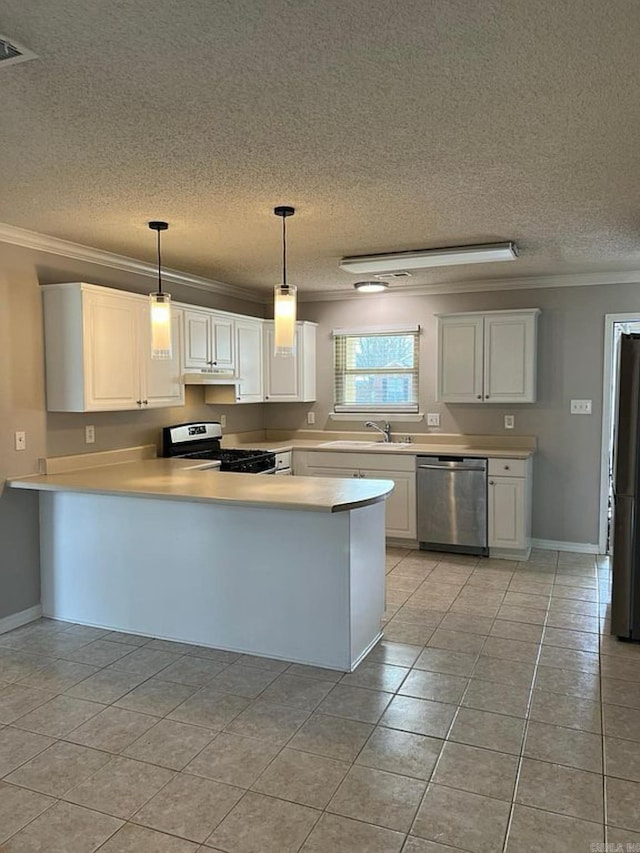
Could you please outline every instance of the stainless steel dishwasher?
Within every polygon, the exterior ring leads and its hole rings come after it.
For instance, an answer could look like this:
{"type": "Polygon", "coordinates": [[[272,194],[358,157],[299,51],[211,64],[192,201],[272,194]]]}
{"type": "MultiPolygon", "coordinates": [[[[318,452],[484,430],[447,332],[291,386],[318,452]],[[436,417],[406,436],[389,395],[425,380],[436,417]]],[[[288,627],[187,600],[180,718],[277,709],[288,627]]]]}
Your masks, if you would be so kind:
{"type": "Polygon", "coordinates": [[[488,555],[487,538],[487,460],[482,458],[464,458],[448,456],[423,456],[416,456],[417,474],[417,531],[420,549],[427,549],[488,555]]]}

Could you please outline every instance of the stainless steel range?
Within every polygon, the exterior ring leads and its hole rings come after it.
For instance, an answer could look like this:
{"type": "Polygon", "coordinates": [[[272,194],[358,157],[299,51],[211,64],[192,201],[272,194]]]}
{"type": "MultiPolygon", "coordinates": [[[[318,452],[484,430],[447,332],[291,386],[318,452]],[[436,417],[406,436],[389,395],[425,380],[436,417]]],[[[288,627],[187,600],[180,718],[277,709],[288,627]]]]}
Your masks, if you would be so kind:
{"type": "Polygon", "coordinates": [[[200,422],[175,425],[163,428],[162,439],[162,456],[167,457],[220,461],[219,471],[261,474],[274,474],[276,469],[276,454],[270,451],[247,449],[222,449],[220,445],[222,430],[219,422],[200,422]]]}

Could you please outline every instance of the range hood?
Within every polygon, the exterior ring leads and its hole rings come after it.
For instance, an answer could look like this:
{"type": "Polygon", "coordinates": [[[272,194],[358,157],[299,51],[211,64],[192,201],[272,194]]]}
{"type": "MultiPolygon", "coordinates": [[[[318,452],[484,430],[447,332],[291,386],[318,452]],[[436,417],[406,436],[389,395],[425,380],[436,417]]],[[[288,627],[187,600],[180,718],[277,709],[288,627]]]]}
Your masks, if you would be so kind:
{"type": "Polygon", "coordinates": [[[235,377],[232,370],[222,371],[211,371],[187,372],[183,374],[183,380],[186,385],[236,385],[240,382],[239,378],[235,377]]]}

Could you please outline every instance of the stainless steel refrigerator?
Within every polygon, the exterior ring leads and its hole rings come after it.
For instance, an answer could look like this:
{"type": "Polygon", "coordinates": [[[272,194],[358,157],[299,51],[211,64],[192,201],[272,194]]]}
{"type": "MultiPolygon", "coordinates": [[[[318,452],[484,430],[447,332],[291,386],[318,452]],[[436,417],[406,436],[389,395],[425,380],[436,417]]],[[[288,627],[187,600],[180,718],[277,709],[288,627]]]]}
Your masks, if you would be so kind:
{"type": "Polygon", "coordinates": [[[613,520],[613,576],[611,622],[611,633],[619,637],[640,641],[640,334],[623,334],[620,339],[618,385],[617,427],[614,445],[613,520]]]}

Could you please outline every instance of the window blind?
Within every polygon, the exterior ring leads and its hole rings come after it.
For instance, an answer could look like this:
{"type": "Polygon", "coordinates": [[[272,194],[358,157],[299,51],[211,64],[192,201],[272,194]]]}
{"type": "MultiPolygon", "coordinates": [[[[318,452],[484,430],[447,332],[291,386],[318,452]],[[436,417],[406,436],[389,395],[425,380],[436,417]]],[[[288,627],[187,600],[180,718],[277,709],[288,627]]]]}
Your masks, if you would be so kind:
{"type": "Polygon", "coordinates": [[[418,412],[419,364],[419,326],[410,329],[340,330],[334,331],[334,411],[339,412],[418,412]]]}

